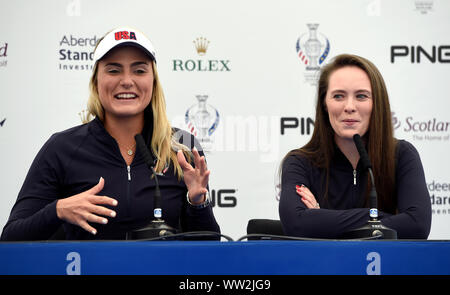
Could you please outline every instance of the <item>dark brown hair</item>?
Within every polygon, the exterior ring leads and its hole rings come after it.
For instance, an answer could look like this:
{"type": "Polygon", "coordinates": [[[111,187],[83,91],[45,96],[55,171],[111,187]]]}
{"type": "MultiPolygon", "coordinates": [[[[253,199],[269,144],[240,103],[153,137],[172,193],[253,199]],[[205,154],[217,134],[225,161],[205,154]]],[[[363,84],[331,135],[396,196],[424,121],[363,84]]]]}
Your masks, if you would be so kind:
{"type": "MultiPolygon", "coordinates": [[[[330,163],[334,153],[334,131],[331,126],[325,104],[326,93],[327,93],[330,75],[335,71],[346,66],[355,66],[366,72],[370,80],[372,91],[373,106],[368,130],[364,136],[370,160],[372,161],[373,170],[378,197],[378,205],[379,209],[389,213],[395,213],[396,206],[395,193],[395,153],[396,141],[393,135],[393,130],[389,100],[387,90],[382,76],[374,64],[368,60],[359,56],[347,54],[343,54],[337,56],[328,64],[322,68],[318,83],[317,100],[314,131],[310,140],[307,144],[300,148],[292,151],[287,154],[285,158],[292,155],[300,155],[308,158],[315,166],[325,169],[326,173],[325,199],[327,199],[330,163]]],[[[370,188],[369,180],[368,184],[367,193],[370,188]]]]}

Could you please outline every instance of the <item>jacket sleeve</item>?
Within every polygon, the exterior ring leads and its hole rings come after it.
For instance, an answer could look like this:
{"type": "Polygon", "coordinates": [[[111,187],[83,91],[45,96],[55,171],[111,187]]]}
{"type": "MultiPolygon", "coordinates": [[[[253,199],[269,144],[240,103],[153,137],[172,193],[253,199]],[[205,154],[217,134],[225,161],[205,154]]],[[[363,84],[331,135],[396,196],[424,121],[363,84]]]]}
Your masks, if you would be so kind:
{"type": "Polygon", "coordinates": [[[426,239],[429,234],[431,226],[431,203],[429,193],[426,185],[424,171],[419,154],[413,145],[405,141],[399,141],[398,160],[396,170],[396,181],[397,203],[398,213],[381,219],[382,223],[386,226],[395,229],[399,238],[408,239],[426,239]]]}
{"type": "MultiPolygon", "coordinates": [[[[310,238],[338,238],[347,231],[360,227],[367,223],[369,215],[367,208],[357,208],[344,210],[320,209],[308,209],[301,200],[301,198],[296,192],[295,186],[303,184],[308,187],[312,187],[312,181],[320,181],[312,177],[311,166],[305,158],[300,158],[296,156],[288,156],[282,164],[281,191],[279,207],[279,213],[285,235],[310,238]]],[[[320,202],[316,196],[316,200],[320,202]]]]}
{"type": "MultiPolygon", "coordinates": [[[[212,208],[212,204],[204,208],[196,208],[192,206],[187,203],[187,199],[185,199],[184,204],[185,204],[183,217],[181,215],[181,222],[183,231],[211,231],[215,232],[220,233],[220,228],[214,216],[212,208]]],[[[195,146],[199,152],[200,156],[204,156],[204,152],[200,144],[196,138],[191,134],[185,131],[179,129],[175,132],[177,132],[179,136],[179,142],[185,145],[190,149],[191,149],[195,146]]],[[[191,164],[194,168],[194,164],[192,160],[191,164]]],[[[209,186],[207,188],[209,191],[209,186]]]]}
{"type": "Polygon", "coordinates": [[[60,195],[58,185],[60,175],[55,168],[55,161],[54,154],[50,151],[52,142],[52,137],[41,149],[34,160],[29,170],[17,199],[13,207],[9,218],[4,228],[1,236],[1,240],[11,240],[15,241],[22,240],[44,240],[49,238],[53,234],[63,222],[57,217],[56,210],[56,203],[60,195]]]}

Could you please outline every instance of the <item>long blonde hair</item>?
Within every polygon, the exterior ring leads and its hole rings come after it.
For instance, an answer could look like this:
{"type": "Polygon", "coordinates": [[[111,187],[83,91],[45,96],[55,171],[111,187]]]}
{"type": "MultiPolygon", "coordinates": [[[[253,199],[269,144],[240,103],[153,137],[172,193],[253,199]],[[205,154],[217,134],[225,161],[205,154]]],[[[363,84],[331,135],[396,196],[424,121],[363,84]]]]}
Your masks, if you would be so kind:
{"type": "MultiPolygon", "coordinates": [[[[147,106],[146,111],[151,111],[153,115],[153,132],[151,140],[151,150],[157,161],[155,167],[156,172],[161,173],[164,168],[172,162],[174,166],[174,171],[180,180],[183,175],[183,172],[177,158],[176,152],[181,149],[189,162],[193,156],[188,147],[179,143],[173,135],[172,128],[167,116],[165,99],[159,77],[156,68],[156,63],[152,59],[152,68],[154,77],[152,97],[149,106],[147,106]]],[[[90,92],[87,104],[87,112],[83,124],[91,121],[94,117],[98,117],[104,123],[104,110],[99,98],[98,89],[98,61],[94,66],[92,75],[90,80],[89,87],[90,92]]],[[[103,40],[103,36],[98,42],[97,45],[103,40]]]]}

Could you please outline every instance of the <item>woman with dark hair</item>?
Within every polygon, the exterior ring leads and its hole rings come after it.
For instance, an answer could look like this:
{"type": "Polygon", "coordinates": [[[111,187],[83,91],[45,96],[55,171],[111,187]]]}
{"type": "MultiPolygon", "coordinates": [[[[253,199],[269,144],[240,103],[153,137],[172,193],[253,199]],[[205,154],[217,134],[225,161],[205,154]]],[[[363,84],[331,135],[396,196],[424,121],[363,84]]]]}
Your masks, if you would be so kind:
{"type": "Polygon", "coordinates": [[[383,78],[375,65],[366,59],[355,55],[344,54],[335,57],[333,61],[322,69],[318,84],[315,126],[312,137],[306,145],[298,149],[290,151],[283,160],[281,167],[281,193],[279,207],[280,220],[287,235],[306,237],[327,238],[340,238],[345,232],[364,226],[369,219],[368,208],[368,196],[371,186],[368,175],[359,159],[359,154],[353,140],[353,135],[358,134],[362,137],[370,158],[378,197],[379,217],[383,225],[396,230],[399,238],[411,238],[426,239],[429,235],[431,223],[431,203],[425,180],[424,172],[418,152],[408,141],[394,139],[388,94],[383,78]]]}

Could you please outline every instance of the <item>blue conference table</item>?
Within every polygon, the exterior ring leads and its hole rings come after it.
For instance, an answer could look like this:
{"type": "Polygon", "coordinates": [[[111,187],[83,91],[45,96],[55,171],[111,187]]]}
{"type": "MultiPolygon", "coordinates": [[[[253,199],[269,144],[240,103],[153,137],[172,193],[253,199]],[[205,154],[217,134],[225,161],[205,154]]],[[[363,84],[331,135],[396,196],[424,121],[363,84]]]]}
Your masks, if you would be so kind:
{"type": "Polygon", "coordinates": [[[59,275],[70,274],[93,275],[305,275],[362,275],[371,274],[394,275],[450,275],[450,241],[276,241],[250,241],[230,242],[208,241],[151,241],[57,242],[0,242],[0,275],[59,275]]]}

